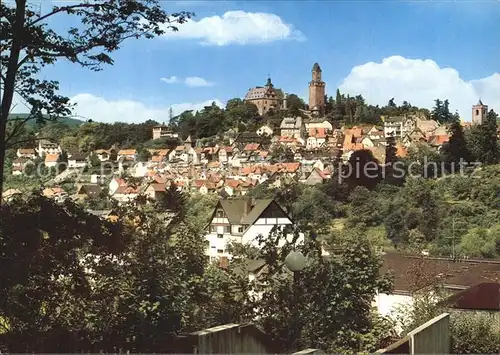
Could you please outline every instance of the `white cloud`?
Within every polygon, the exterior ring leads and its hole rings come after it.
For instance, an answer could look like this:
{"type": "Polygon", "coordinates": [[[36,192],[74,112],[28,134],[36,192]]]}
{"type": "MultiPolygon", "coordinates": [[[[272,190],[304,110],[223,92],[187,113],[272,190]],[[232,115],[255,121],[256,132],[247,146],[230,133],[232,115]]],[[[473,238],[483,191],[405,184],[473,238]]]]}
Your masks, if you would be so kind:
{"type": "Polygon", "coordinates": [[[181,103],[163,107],[150,107],[138,101],[128,100],[107,100],[101,97],[86,93],[82,93],[71,98],[71,102],[78,104],[74,109],[74,115],[100,122],[116,122],[139,123],[151,119],[160,122],[167,122],[169,118],[169,110],[171,106],[174,115],[179,114],[186,110],[200,110],[214,102],[221,107],[225,106],[219,99],[208,100],[197,103],[181,103]]]}
{"type": "Polygon", "coordinates": [[[182,83],[190,87],[205,87],[214,86],[215,84],[201,77],[196,76],[188,77],[184,78],[186,79],[181,79],[175,76],[171,76],[171,77],[164,78],[160,78],[160,80],[169,84],[180,83],[182,83]]]}
{"type": "Polygon", "coordinates": [[[449,100],[451,111],[458,110],[463,119],[470,120],[472,105],[476,104],[479,98],[491,108],[500,113],[500,74],[496,73],[488,77],[469,81],[462,79],[458,71],[452,68],[440,68],[438,64],[432,60],[410,59],[399,56],[393,56],[383,59],[381,63],[370,62],[354,67],[351,72],[344,80],[340,87],[341,92],[353,95],[360,94],[364,96],[370,104],[385,105],[391,98],[395,98],[396,103],[401,103],[404,99],[414,105],[431,109],[436,98],[449,100]]]}
{"type": "Polygon", "coordinates": [[[212,86],[215,84],[211,82],[209,82],[203,78],[194,76],[195,77],[188,77],[185,79],[185,83],[187,86],[194,87],[203,87],[212,86]]]}
{"type": "Polygon", "coordinates": [[[173,76],[169,77],[164,77],[160,78],[160,80],[166,83],[172,84],[170,83],[176,83],[178,82],[178,78],[176,76],[173,76]]]}
{"type": "Polygon", "coordinates": [[[168,29],[162,37],[168,39],[194,39],[199,40],[201,44],[222,46],[232,44],[245,44],[266,43],[274,41],[287,39],[298,40],[303,40],[304,36],[301,32],[295,29],[292,25],[284,23],[280,17],[274,14],[266,13],[255,13],[240,11],[229,11],[220,16],[205,17],[198,21],[192,19],[178,26],[179,31],[175,32],[168,29]]]}

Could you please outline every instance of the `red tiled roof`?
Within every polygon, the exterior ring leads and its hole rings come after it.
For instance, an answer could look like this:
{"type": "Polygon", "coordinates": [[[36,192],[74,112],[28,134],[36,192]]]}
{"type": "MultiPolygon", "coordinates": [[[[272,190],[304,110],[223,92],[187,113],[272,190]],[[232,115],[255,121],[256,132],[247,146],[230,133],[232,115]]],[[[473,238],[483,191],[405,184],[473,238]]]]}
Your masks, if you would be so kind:
{"type": "Polygon", "coordinates": [[[153,183],[148,187],[150,187],[156,192],[164,192],[165,190],[165,183],[153,183]]]}
{"type": "Polygon", "coordinates": [[[254,151],[259,149],[260,145],[259,143],[249,143],[245,146],[244,151],[254,151]]]}
{"type": "Polygon", "coordinates": [[[59,157],[59,155],[57,154],[47,154],[45,158],[45,162],[57,162],[57,161],[59,157]]]}
{"type": "Polygon", "coordinates": [[[236,188],[243,183],[241,182],[243,181],[232,179],[226,179],[224,184],[232,188],[236,188]]]}
{"type": "Polygon", "coordinates": [[[118,153],[118,155],[134,155],[136,154],[136,150],[134,149],[123,149],[125,150],[120,150],[118,153]]]}
{"type": "Polygon", "coordinates": [[[432,145],[441,145],[448,142],[449,140],[449,136],[447,135],[434,135],[429,138],[429,143],[432,145]]]}
{"type": "Polygon", "coordinates": [[[115,194],[135,194],[139,192],[138,189],[130,186],[119,186],[115,192],[115,194]]]}

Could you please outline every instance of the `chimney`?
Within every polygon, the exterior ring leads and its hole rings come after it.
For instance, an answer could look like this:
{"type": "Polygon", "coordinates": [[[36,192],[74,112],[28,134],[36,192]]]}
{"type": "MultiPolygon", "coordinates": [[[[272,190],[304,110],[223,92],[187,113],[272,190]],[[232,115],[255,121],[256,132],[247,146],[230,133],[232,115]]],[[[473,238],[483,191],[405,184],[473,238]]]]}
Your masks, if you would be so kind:
{"type": "Polygon", "coordinates": [[[248,198],[245,200],[244,211],[245,215],[248,215],[252,209],[253,205],[255,204],[255,200],[252,198],[248,198]]]}

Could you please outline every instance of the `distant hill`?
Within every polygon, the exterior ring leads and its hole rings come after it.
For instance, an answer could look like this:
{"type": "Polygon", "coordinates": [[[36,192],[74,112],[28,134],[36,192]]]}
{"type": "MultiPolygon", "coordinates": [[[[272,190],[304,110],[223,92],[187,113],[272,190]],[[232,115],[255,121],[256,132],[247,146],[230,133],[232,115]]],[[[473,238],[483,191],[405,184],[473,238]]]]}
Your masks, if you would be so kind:
{"type": "MultiPolygon", "coordinates": [[[[78,126],[84,123],[84,121],[72,118],[65,117],[58,119],[59,120],[57,121],[65,124],[71,127],[74,126],[78,126]]],[[[9,119],[18,118],[22,119],[27,118],[29,114],[27,113],[15,113],[9,115],[9,119]]],[[[29,120],[27,123],[28,126],[32,126],[35,124],[36,120],[34,118],[33,120],[29,120]]]]}

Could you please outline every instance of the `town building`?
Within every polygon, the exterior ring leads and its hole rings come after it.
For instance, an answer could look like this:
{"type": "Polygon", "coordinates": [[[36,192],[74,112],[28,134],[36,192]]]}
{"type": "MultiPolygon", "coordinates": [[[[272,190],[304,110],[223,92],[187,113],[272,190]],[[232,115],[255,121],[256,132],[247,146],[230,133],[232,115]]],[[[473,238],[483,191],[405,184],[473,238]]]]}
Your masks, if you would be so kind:
{"type": "Polygon", "coordinates": [[[312,79],[309,84],[309,109],[313,114],[317,114],[323,116],[325,112],[325,88],[326,84],[322,80],[322,71],[318,63],[314,63],[312,70],[312,79]]]}
{"type": "Polygon", "coordinates": [[[48,168],[55,167],[58,165],[59,155],[60,154],[46,154],[44,162],[44,165],[48,168]]]}
{"type": "MultiPolygon", "coordinates": [[[[261,199],[239,198],[241,199],[220,200],[214,210],[205,237],[207,244],[206,254],[212,261],[216,261],[221,258],[231,259],[233,255],[229,252],[228,247],[231,243],[248,244],[258,248],[260,247],[257,237],[261,235],[266,239],[274,228],[286,231],[286,227],[290,227],[289,233],[293,224],[292,220],[282,208],[272,199],[261,199]]],[[[282,243],[286,242],[283,238],[282,243]]]]}
{"type": "Polygon", "coordinates": [[[153,140],[163,138],[179,138],[178,133],[175,132],[169,127],[165,125],[157,125],[152,128],[152,136],[153,140]]]}
{"type": "Polygon", "coordinates": [[[83,153],[75,153],[68,156],[68,168],[84,168],[88,166],[88,158],[87,154],[83,153]]]}
{"type": "Polygon", "coordinates": [[[59,144],[48,140],[41,139],[39,142],[38,148],[36,149],[39,156],[50,154],[61,154],[62,150],[59,144]]]}
{"type": "Polygon", "coordinates": [[[472,124],[477,125],[479,125],[485,123],[487,119],[488,110],[488,106],[483,104],[481,100],[479,100],[477,104],[472,106],[472,124]]]}
{"type": "Polygon", "coordinates": [[[280,128],[280,135],[283,137],[292,137],[298,139],[303,139],[305,134],[305,126],[303,122],[302,117],[298,116],[296,117],[286,117],[281,121],[280,128]]]}
{"type": "Polygon", "coordinates": [[[20,158],[26,158],[35,159],[36,157],[36,153],[34,148],[19,148],[16,153],[17,157],[20,158]]]}
{"type": "Polygon", "coordinates": [[[244,99],[245,103],[246,102],[252,103],[257,106],[259,114],[263,115],[272,109],[281,109],[281,98],[279,98],[270,78],[268,78],[265,87],[257,87],[249,89],[249,90],[244,99]]]}

